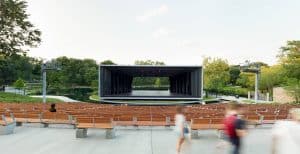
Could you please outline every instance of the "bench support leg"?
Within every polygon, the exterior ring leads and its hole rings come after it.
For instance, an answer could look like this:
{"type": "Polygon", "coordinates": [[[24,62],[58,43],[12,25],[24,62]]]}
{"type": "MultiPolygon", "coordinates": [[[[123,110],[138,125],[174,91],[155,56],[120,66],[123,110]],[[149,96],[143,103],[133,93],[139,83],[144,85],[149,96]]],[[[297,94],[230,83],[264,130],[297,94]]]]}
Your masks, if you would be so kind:
{"type": "Polygon", "coordinates": [[[115,138],[116,134],[115,136],[115,129],[106,129],[106,139],[111,139],[115,138]]]}
{"type": "Polygon", "coordinates": [[[22,126],[22,122],[16,122],[16,126],[22,126]]]}
{"type": "Polygon", "coordinates": [[[5,126],[0,126],[0,135],[4,135],[13,134],[14,133],[15,123],[10,123],[12,124],[9,124],[5,126]]]}
{"type": "Polygon", "coordinates": [[[49,127],[49,124],[47,123],[42,123],[42,127],[45,128],[49,127]]]}
{"type": "Polygon", "coordinates": [[[87,136],[87,129],[83,128],[84,129],[79,128],[81,129],[77,129],[76,132],[76,138],[86,138],[87,136]]]}
{"type": "Polygon", "coordinates": [[[194,139],[199,138],[198,131],[199,130],[191,130],[191,138],[194,139]]]}

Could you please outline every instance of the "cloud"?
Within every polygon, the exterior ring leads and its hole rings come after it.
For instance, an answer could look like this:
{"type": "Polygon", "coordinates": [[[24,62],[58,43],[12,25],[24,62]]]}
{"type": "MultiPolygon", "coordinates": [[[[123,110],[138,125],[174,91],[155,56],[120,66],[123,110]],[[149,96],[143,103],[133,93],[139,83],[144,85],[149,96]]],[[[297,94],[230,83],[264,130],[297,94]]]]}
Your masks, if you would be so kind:
{"type": "Polygon", "coordinates": [[[173,33],[173,31],[167,28],[161,27],[159,28],[152,33],[152,37],[154,38],[158,38],[167,37],[172,33],[173,33]]]}
{"type": "Polygon", "coordinates": [[[169,9],[167,5],[162,5],[158,8],[157,8],[150,10],[147,11],[142,15],[137,16],[136,19],[139,22],[143,22],[147,21],[151,18],[157,16],[159,16],[168,12],[169,9]]]}

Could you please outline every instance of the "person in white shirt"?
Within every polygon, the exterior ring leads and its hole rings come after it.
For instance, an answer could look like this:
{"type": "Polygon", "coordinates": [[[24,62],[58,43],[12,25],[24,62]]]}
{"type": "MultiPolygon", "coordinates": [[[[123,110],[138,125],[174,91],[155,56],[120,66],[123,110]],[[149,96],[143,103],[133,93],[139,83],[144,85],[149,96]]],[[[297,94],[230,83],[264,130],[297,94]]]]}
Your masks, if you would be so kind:
{"type": "Polygon", "coordinates": [[[290,121],[280,121],[276,122],[273,128],[272,133],[272,154],[300,154],[300,108],[294,108],[289,111],[292,120],[290,121]]]}
{"type": "Polygon", "coordinates": [[[183,113],[183,107],[179,106],[177,108],[177,113],[175,117],[175,130],[178,136],[178,142],[177,140],[176,150],[177,154],[180,154],[181,149],[183,142],[184,144],[185,138],[185,133],[189,133],[185,131],[187,131],[187,127],[184,125],[186,125],[186,121],[185,117],[183,113]]]}

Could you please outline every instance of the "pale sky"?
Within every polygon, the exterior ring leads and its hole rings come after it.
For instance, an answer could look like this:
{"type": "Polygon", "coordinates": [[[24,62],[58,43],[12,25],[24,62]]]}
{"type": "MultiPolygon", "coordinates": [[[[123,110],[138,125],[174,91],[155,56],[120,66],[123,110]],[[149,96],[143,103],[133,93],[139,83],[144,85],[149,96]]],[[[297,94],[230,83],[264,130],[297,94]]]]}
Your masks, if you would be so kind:
{"type": "Polygon", "coordinates": [[[204,56],[217,57],[227,59],[230,64],[239,64],[246,60],[255,61],[261,61],[271,64],[276,63],[276,56],[280,47],[290,40],[300,39],[300,0],[28,0],[28,13],[31,14],[30,19],[42,32],[42,44],[37,48],[31,49],[28,55],[48,59],[64,56],[76,58],[92,58],[98,62],[109,59],[119,64],[132,64],[136,60],[144,60],[148,59],[162,61],[170,65],[201,65],[204,56]]]}

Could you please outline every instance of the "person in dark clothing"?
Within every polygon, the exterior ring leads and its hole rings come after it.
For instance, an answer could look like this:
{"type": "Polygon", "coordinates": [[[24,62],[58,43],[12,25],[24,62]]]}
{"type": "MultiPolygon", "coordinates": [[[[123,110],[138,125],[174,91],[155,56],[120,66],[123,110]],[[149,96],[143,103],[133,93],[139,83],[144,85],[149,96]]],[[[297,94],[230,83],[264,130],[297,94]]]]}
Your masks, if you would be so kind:
{"type": "Polygon", "coordinates": [[[240,154],[241,144],[241,138],[245,136],[246,134],[246,122],[239,117],[237,116],[240,114],[242,114],[243,110],[242,105],[237,103],[232,102],[232,103],[229,104],[227,110],[228,114],[225,119],[224,122],[224,131],[227,137],[229,142],[232,144],[233,148],[232,154],[240,154]]]}
{"type": "Polygon", "coordinates": [[[51,112],[56,112],[56,108],[54,107],[57,106],[53,103],[52,105],[51,103],[51,108],[48,110],[51,112]]]}

